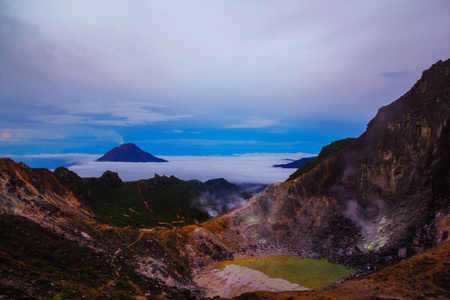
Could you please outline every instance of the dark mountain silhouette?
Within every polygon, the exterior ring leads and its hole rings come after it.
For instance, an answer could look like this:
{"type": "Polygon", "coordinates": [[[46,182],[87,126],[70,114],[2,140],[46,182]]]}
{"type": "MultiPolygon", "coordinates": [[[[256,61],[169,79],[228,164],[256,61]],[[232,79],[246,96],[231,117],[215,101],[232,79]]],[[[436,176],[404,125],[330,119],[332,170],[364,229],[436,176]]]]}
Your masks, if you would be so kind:
{"type": "Polygon", "coordinates": [[[297,169],[304,165],[306,163],[315,159],[317,157],[315,156],[311,157],[308,157],[299,159],[289,163],[283,164],[278,164],[273,166],[273,167],[288,168],[295,168],[297,169]]]}
{"type": "Polygon", "coordinates": [[[140,149],[139,147],[132,143],[126,143],[114,148],[98,159],[96,160],[99,161],[122,162],[167,162],[166,160],[156,157],[151,154],[140,149]]]}

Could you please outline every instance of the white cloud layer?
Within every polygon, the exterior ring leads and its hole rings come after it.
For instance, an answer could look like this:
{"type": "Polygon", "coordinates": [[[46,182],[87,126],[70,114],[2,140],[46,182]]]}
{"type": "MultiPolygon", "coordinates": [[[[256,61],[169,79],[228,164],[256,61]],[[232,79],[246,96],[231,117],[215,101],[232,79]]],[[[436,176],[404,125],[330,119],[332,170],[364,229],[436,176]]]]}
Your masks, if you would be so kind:
{"type": "Polygon", "coordinates": [[[83,161],[69,168],[70,169],[83,177],[98,177],[108,170],[117,172],[124,181],[128,181],[151,178],[156,174],[169,176],[173,175],[184,180],[196,179],[201,181],[205,181],[216,178],[224,178],[230,182],[241,183],[254,183],[269,184],[286,180],[295,170],[291,169],[273,168],[273,164],[287,163],[286,159],[297,159],[312,155],[299,153],[285,153],[280,154],[252,154],[229,156],[159,156],[169,161],[168,163],[139,163],[83,161]]]}

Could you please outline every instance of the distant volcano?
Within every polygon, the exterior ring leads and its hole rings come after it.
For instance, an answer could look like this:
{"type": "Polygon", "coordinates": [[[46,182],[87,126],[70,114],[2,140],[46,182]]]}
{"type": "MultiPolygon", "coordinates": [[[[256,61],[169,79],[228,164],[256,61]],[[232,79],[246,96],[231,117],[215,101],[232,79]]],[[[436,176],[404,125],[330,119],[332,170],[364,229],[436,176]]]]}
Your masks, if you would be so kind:
{"type": "Polygon", "coordinates": [[[156,157],[151,154],[140,149],[139,147],[132,143],[126,143],[114,148],[98,159],[96,160],[99,161],[122,162],[167,162],[166,160],[156,157]]]}

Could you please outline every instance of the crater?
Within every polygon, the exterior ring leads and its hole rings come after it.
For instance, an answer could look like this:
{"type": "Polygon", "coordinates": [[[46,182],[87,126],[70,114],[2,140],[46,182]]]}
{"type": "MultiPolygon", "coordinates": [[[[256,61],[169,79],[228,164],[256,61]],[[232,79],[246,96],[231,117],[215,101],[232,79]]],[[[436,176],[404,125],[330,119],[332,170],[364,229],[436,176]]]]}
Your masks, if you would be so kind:
{"type": "Polygon", "coordinates": [[[270,256],[261,258],[241,258],[214,264],[203,269],[195,276],[194,280],[200,287],[204,288],[206,297],[235,297],[247,292],[262,291],[279,291],[320,290],[330,286],[336,282],[346,278],[357,271],[353,269],[349,269],[342,265],[332,263],[325,259],[320,259],[304,258],[296,256],[270,256]]]}

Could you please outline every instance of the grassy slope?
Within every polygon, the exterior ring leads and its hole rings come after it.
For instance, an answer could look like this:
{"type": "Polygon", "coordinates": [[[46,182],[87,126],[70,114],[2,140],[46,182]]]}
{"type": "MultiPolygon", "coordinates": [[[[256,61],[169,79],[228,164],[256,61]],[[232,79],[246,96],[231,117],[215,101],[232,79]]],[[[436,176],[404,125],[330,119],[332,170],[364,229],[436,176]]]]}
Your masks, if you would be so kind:
{"type": "Polygon", "coordinates": [[[120,226],[137,226],[142,225],[146,227],[152,227],[164,225],[161,223],[170,223],[178,226],[182,225],[193,224],[196,220],[200,222],[210,218],[207,214],[191,207],[191,203],[199,194],[183,181],[173,178],[162,177],[157,179],[151,179],[146,181],[125,183],[117,189],[113,190],[103,189],[94,184],[91,187],[92,193],[95,199],[94,211],[99,219],[105,223],[120,226]]]}
{"type": "Polygon", "coordinates": [[[287,181],[293,180],[299,177],[313,169],[317,165],[321,163],[327,159],[333,156],[345,148],[353,142],[356,138],[345,138],[347,139],[342,139],[334,142],[322,148],[322,149],[318,156],[313,160],[307,162],[290,176],[287,181]]]}
{"type": "Polygon", "coordinates": [[[117,226],[127,226],[151,228],[161,226],[182,226],[204,221],[210,218],[207,214],[197,209],[192,207],[192,203],[200,194],[186,182],[174,177],[156,176],[152,179],[130,182],[122,182],[116,173],[108,171],[99,178],[90,178],[84,179],[63,167],[55,169],[55,174],[62,183],[71,189],[78,198],[92,209],[98,220],[104,223],[117,226]]]}

